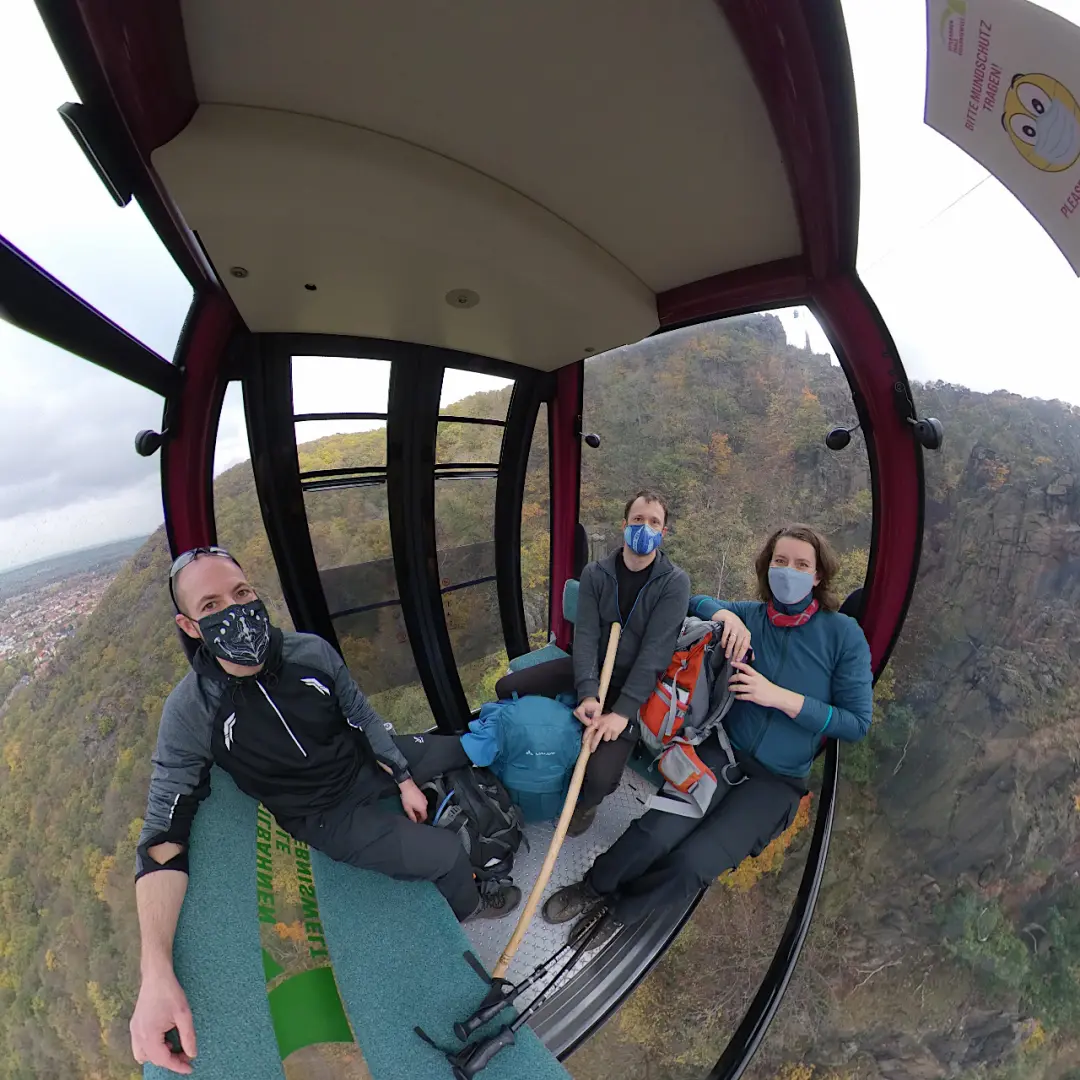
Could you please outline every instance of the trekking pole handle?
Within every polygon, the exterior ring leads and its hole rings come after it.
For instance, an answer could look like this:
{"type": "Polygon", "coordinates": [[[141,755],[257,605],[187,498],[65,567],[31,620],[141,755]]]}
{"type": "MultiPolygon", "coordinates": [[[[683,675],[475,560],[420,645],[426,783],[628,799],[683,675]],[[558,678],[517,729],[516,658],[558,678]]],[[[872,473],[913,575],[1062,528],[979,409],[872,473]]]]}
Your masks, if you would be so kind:
{"type": "Polygon", "coordinates": [[[486,1042],[479,1042],[467,1048],[467,1054],[454,1055],[458,1060],[452,1063],[454,1080],[471,1080],[488,1065],[494,1056],[502,1049],[515,1043],[515,1031],[510,1027],[505,1025],[486,1042]]]}
{"type": "MultiPolygon", "coordinates": [[[[549,880],[575,808],[591,752],[586,732],[583,732],[581,749],[572,776],[566,798],[546,857],[513,933],[492,973],[492,979],[504,979],[511,961],[525,934],[538,906],[543,892],[549,880]]],[[[602,713],[610,683],[622,625],[616,622],[612,624],[599,687],[599,700],[602,713]]]]}

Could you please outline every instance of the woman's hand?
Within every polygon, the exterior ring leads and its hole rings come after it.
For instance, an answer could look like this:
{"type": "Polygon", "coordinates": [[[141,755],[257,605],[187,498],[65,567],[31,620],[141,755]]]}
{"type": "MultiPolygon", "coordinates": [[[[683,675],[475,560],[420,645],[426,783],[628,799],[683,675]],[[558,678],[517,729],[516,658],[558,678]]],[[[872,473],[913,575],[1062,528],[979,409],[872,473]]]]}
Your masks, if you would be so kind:
{"type": "Polygon", "coordinates": [[[731,611],[720,609],[710,618],[723,626],[720,643],[728,660],[741,660],[749,651],[751,647],[751,634],[743,621],[731,611]]]}
{"type": "Polygon", "coordinates": [[[747,664],[733,660],[732,665],[736,672],[729,681],[729,686],[738,700],[748,701],[764,707],[778,709],[793,719],[801,712],[804,702],[804,696],[778,686],[747,664]]]}

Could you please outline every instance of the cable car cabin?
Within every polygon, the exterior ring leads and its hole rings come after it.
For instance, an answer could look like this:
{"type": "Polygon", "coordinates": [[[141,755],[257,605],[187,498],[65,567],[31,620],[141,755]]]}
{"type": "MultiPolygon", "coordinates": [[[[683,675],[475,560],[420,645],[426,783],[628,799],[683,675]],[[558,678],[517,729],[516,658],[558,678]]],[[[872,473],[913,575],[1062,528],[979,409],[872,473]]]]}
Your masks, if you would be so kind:
{"type": "MultiPolygon", "coordinates": [[[[862,622],[879,673],[898,635],[913,585],[922,531],[922,454],[907,379],[887,330],[857,276],[858,152],[854,90],[840,3],[733,0],[630,4],[615,0],[432,4],[257,3],[253,0],[38,0],[82,102],[64,115],[119,204],[136,198],[196,291],[174,361],[155,356],[8,245],[3,250],[7,315],[21,326],[164,396],[162,432],[141,434],[139,452],[161,451],[166,525],[173,554],[217,540],[211,482],[215,429],[227,385],[242,385],[259,505],[291,622],[332,642],[377,704],[411,693],[418,725],[461,733],[483,698],[474,663],[504,651],[511,666],[529,662],[530,648],[573,648],[562,597],[586,558],[578,513],[584,359],[668,329],[777,306],[808,304],[828,331],[846,374],[870,455],[874,524],[862,622]],[[357,358],[390,366],[385,411],[326,392],[333,409],[305,410],[293,398],[293,375],[308,357],[357,358]],[[385,456],[302,469],[296,448],[326,418],[385,422],[385,456]],[[521,506],[532,447],[548,457],[547,582],[541,594],[523,588],[521,506]],[[469,417],[440,411],[443,384],[454,369],[486,373],[513,387],[504,411],[469,417]],[[320,524],[332,513],[355,520],[373,557],[344,559],[320,524]]],[[[451,1021],[470,1012],[484,986],[462,957],[468,947],[491,968],[513,920],[461,929],[432,886],[397,883],[288,846],[261,810],[215,770],[214,793],[196,818],[191,880],[175,948],[199,1033],[198,1075],[224,1078],[284,1076],[313,1045],[334,1044],[337,1076],[357,1076],[356,1045],[375,1080],[450,1075],[447,1062],[411,1034],[415,1023],[449,1043],[451,1021]],[[265,878],[275,843],[291,858],[292,900],[303,914],[302,973],[290,980],[259,941],[284,882],[265,878]]],[[[581,964],[531,1019],[532,1032],[490,1065],[491,1077],[561,1076],[558,1063],[604,1022],[671,943],[694,903],[662,912],[581,964]]],[[[780,999],[808,927],[828,847],[838,758],[832,742],[800,894],[761,990],[712,1076],[737,1077],[756,1048],[780,999]]],[[[631,768],[589,832],[563,846],[550,889],[576,879],[640,809],[650,780],[631,768]]],[[[525,973],[567,934],[536,919],[509,975],[525,973]]],[[[552,830],[536,824],[514,867],[515,880],[527,894],[552,830]]]]}

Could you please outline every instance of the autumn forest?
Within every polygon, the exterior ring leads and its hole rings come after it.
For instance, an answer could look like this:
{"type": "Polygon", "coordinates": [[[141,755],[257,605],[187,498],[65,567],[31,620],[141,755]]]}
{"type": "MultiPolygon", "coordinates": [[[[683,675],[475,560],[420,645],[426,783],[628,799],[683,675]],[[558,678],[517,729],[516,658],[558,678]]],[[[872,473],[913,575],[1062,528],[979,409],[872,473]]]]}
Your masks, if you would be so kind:
{"type": "MultiPolygon", "coordinates": [[[[768,1080],[1078,1080],[1080,1017],[1080,550],[1080,411],[1067,405],[937,383],[914,386],[919,413],[943,419],[946,447],[926,457],[927,513],[920,581],[900,645],[876,688],[872,733],[859,746],[842,748],[839,805],[817,916],[795,977],[749,1076],[768,1080]]],[[[170,617],[165,534],[159,529],[121,570],[98,605],[43,673],[27,681],[18,663],[0,667],[0,1080],[129,1080],[138,1074],[128,1049],[127,1024],[137,991],[138,961],[132,871],[161,704],[187,667],[170,617]]],[[[788,520],[808,520],[829,533],[842,555],[841,593],[861,584],[869,556],[872,503],[867,455],[859,434],[841,453],[824,447],[828,428],[855,420],[846,381],[830,358],[790,344],[778,319],[756,315],[648,340],[586,363],[584,430],[600,434],[600,448],[583,448],[581,519],[595,551],[616,546],[625,495],[644,485],[664,491],[673,506],[667,553],[688,571],[696,590],[734,599],[752,595],[754,555],[769,529],[788,520]]],[[[609,1024],[566,1063],[576,1080],[689,1080],[703,1076],[718,1057],[767,968],[798,884],[817,799],[811,795],[792,829],[762,856],[720,879],[667,955],[609,1024]]],[[[418,681],[395,598],[385,491],[369,486],[306,493],[305,507],[324,587],[347,601],[357,590],[384,607],[334,620],[343,655],[379,710],[403,732],[435,722],[418,681]]],[[[438,480],[435,506],[441,577],[447,587],[491,576],[495,480],[438,480]]],[[[445,593],[447,623],[469,705],[489,700],[506,664],[493,582],[482,581],[445,593]]],[[[281,624],[289,625],[247,462],[219,476],[214,495],[219,540],[236,553],[281,624]]],[[[543,410],[533,441],[522,511],[522,568],[528,626],[536,644],[545,639],[548,582],[547,447],[543,410]]],[[[384,430],[304,442],[298,452],[304,470],[385,464],[384,430]]],[[[441,423],[438,461],[497,462],[501,428],[441,423]]],[[[467,397],[446,413],[502,419],[510,397],[508,389],[467,397]]]]}

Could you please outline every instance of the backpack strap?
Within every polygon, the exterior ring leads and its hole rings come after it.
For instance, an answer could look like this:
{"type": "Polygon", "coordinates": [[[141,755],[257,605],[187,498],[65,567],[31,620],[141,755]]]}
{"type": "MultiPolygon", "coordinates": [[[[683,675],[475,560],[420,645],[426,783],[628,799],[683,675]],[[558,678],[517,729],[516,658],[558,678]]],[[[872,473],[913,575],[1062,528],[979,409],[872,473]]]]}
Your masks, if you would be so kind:
{"type": "Polygon", "coordinates": [[[710,713],[701,724],[691,729],[684,728],[684,737],[679,737],[657,757],[657,769],[665,779],[665,784],[650,800],[647,808],[698,819],[703,818],[717,789],[717,776],[700,758],[694,749],[715,731],[727,761],[720,770],[720,777],[730,788],[743,783],[747,778],[737,761],[723,721],[736,699],[727,685],[732,668],[716,641],[710,645],[710,654],[705,661],[709,675],[710,713]]]}
{"type": "Polygon", "coordinates": [[[728,760],[727,764],[722,767],[721,776],[729,786],[736,786],[747,779],[736,760],[730,740],[722,722],[717,722],[716,727],[718,738],[728,760]],[[738,773],[738,779],[731,778],[738,773]]]}

